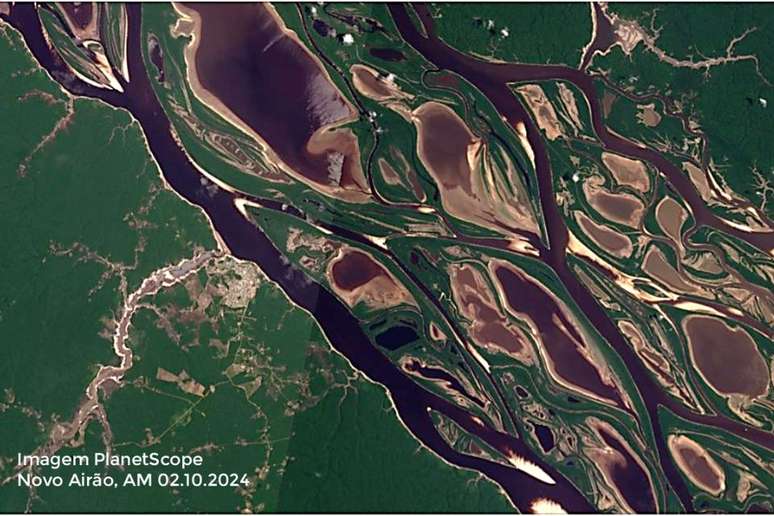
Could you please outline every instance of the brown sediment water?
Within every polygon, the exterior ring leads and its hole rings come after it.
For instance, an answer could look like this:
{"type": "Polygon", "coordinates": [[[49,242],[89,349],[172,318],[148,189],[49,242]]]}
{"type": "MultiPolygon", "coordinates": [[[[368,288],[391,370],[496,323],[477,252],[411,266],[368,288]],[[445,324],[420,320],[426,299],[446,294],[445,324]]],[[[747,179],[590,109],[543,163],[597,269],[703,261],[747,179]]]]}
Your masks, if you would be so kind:
{"type": "Polygon", "coordinates": [[[725,473],[704,447],[686,435],[670,435],[668,439],[668,446],[679,467],[692,482],[702,489],[715,496],[720,495],[725,489],[725,473]]]}
{"type": "Polygon", "coordinates": [[[607,152],[602,152],[601,159],[606,168],[611,172],[616,182],[622,186],[628,186],[644,193],[650,189],[650,178],[645,165],[642,161],[607,152]]]}
{"type": "Polygon", "coordinates": [[[661,229],[675,244],[679,250],[682,250],[681,228],[688,217],[687,213],[678,202],[669,197],[665,197],[656,207],[656,218],[661,229]]]}
{"type": "Polygon", "coordinates": [[[433,340],[441,342],[445,341],[449,337],[438,327],[436,323],[431,321],[429,325],[430,336],[433,340]]]}
{"type": "MultiPolygon", "coordinates": [[[[494,172],[491,157],[492,149],[480,138],[474,134],[462,118],[448,106],[435,101],[428,101],[413,111],[412,117],[417,128],[417,153],[438,187],[442,204],[446,212],[461,219],[488,227],[499,232],[537,233],[537,228],[530,206],[525,202],[520,202],[522,196],[510,194],[503,196],[498,192],[500,174],[494,172]]],[[[506,174],[514,174],[514,166],[507,161],[508,157],[502,154],[508,168],[506,174]]]]}
{"type": "Polygon", "coordinates": [[[592,220],[581,211],[577,211],[574,215],[577,223],[584,231],[587,235],[598,247],[614,256],[621,258],[625,258],[630,256],[633,250],[633,246],[630,239],[620,233],[597,223],[592,220]]]}
{"type": "MultiPolygon", "coordinates": [[[[402,36],[427,59],[437,66],[453,71],[464,77],[483,92],[494,103],[498,110],[515,128],[517,121],[525,124],[528,139],[532,147],[537,149],[541,163],[538,172],[539,180],[548,170],[549,166],[544,146],[530,117],[514,100],[508,84],[518,82],[549,80],[561,80],[572,83],[584,94],[591,111],[593,128],[608,150],[649,163],[662,173],[690,207],[698,222],[731,234],[766,252],[774,248],[774,232],[749,233],[732,227],[725,223],[704,204],[689,179],[680,169],[655,150],[640,146],[610,131],[603,123],[600,101],[595,86],[595,78],[579,70],[560,65],[533,65],[518,63],[490,63],[461,53],[445,45],[435,34],[432,17],[425,6],[418,4],[415,9],[429,37],[424,37],[413,27],[403,7],[390,5],[390,11],[396,21],[402,36]]],[[[541,189],[541,200],[552,189],[541,189]]],[[[552,203],[542,202],[549,210],[552,203]]]]}
{"type": "MultiPolygon", "coordinates": [[[[441,188],[448,190],[459,188],[468,196],[472,195],[472,173],[469,160],[470,152],[480,146],[480,141],[469,129],[456,113],[450,108],[437,102],[426,102],[414,111],[418,132],[418,152],[441,188]]],[[[446,211],[455,212],[455,207],[448,207],[446,211]]]]}
{"type": "Polygon", "coordinates": [[[737,394],[753,397],[762,396],[769,392],[770,376],[766,362],[751,336],[741,328],[731,328],[722,319],[704,315],[689,315],[683,321],[682,325],[687,337],[692,361],[702,376],[717,392],[727,395],[737,394]]]}
{"type": "Polygon", "coordinates": [[[353,84],[358,91],[364,95],[374,100],[381,102],[392,99],[398,99],[412,97],[401,91],[397,84],[395,84],[394,77],[381,75],[377,70],[362,64],[355,64],[350,67],[350,71],[353,79],[353,84]]]}
{"type": "Polygon", "coordinates": [[[339,255],[330,262],[327,271],[330,285],[336,292],[349,306],[353,307],[361,301],[373,308],[379,307],[384,308],[391,307],[402,303],[415,304],[414,299],[404,286],[397,281],[382,265],[369,255],[361,251],[346,247],[340,250],[339,255]]]}
{"type": "Polygon", "coordinates": [[[483,273],[475,269],[470,265],[453,265],[449,271],[451,286],[452,296],[458,309],[463,316],[470,321],[469,333],[473,341],[480,346],[509,354],[521,361],[527,363],[532,363],[531,346],[525,335],[510,323],[497,304],[496,296],[487,283],[483,273]]]}
{"type": "Polygon", "coordinates": [[[655,344],[648,341],[642,333],[640,329],[628,320],[622,320],[617,323],[622,332],[630,342],[636,353],[642,358],[643,362],[654,374],[662,386],[674,395],[689,404],[689,401],[675,381],[673,377],[673,373],[669,362],[660,354],[655,349],[655,344]]]}
{"type": "Polygon", "coordinates": [[[353,83],[359,92],[368,97],[378,101],[386,100],[393,97],[393,92],[379,77],[377,72],[363,65],[353,65],[350,69],[353,79],[353,83]]]}
{"type": "Polygon", "coordinates": [[[655,108],[655,103],[644,105],[638,105],[637,107],[638,111],[637,118],[640,122],[649,127],[654,127],[658,126],[662,118],[661,116],[655,108]]]}
{"type": "Polygon", "coordinates": [[[626,194],[618,194],[612,193],[599,186],[593,185],[590,181],[583,184],[583,191],[589,203],[594,209],[608,220],[634,228],[638,228],[642,220],[644,214],[645,208],[642,202],[636,197],[626,194]]]}
{"type": "Polygon", "coordinates": [[[646,253],[642,263],[642,270],[654,278],[668,286],[670,290],[681,293],[703,296],[708,296],[703,290],[695,285],[690,283],[688,278],[683,277],[679,271],[669,263],[663,252],[657,246],[652,245],[646,253]]]}
{"type": "Polygon", "coordinates": [[[737,237],[766,252],[774,248],[774,233],[750,234],[728,226],[705,206],[690,180],[682,171],[653,149],[644,148],[608,130],[603,123],[602,106],[592,77],[582,71],[562,66],[488,63],[460,53],[444,44],[435,34],[432,17],[426,7],[419,5],[414,6],[427,34],[420,33],[413,25],[405,6],[390,5],[389,10],[403,38],[436,67],[452,71],[464,77],[485,94],[501,114],[520,134],[521,140],[528,142],[536,168],[540,196],[551,249],[540,254],[558,275],[570,294],[596,328],[620,355],[633,378],[647,410],[652,430],[653,444],[657,447],[659,462],[685,509],[692,510],[692,499],[684,482],[669,457],[662,430],[658,422],[658,406],[665,405],[682,417],[700,424],[714,425],[774,449],[774,439],[771,435],[721,416],[697,415],[670,399],[650,375],[612,321],[590,293],[580,283],[564,262],[569,237],[554,198],[551,169],[546,149],[533,122],[523,108],[514,99],[508,83],[545,80],[564,80],[570,82],[580,90],[588,102],[594,130],[610,152],[633,157],[651,165],[663,175],[687,203],[698,225],[711,226],[737,237]]]}
{"type": "MultiPolygon", "coordinates": [[[[403,423],[426,445],[445,460],[459,466],[479,471],[498,482],[521,511],[530,510],[530,501],[540,498],[558,500],[566,510],[587,512],[592,509],[576,488],[520,440],[495,430],[470,417],[465,411],[413,383],[376,349],[346,305],[325,289],[294,272],[264,233],[234,207],[236,195],[208,182],[189,160],[172,136],[170,125],[150,86],[140,52],[140,5],[128,5],[130,37],[128,59],[133,78],[124,95],[109,91],[100,91],[74,80],[64,86],[71,91],[99,98],[115,106],[126,108],[138,119],[148,139],[148,145],[170,186],[188,201],[199,206],[205,211],[233,255],[259,264],[266,274],[283,288],[294,303],[307,310],[316,318],[332,345],[370,378],[386,386],[403,423]],[[511,449],[550,473],[556,484],[550,485],[513,469],[458,453],[445,443],[428,415],[428,409],[440,411],[466,431],[474,434],[497,450],[511,449]]],[[[520,80],[537,80],[554,77],[552,67],[528,67],[518,70],[520,76],[507,67],[508,81],[499,81],[500,65],[486,64],[497,69],[460,70],[487,94],[508,119],[522,124],[525,139],[535,151],[542,204],[548,211],[546,221],[549,228],[550,252],[542,251],[541,257],[554,269],[592,322],[615,346],[631,371],[647,405],[662,466],[686,509],[691,509],[690,498],[661,446],[661,433],[655,408],[661,402],[697,423],[714,424],[760,443],[771,444],[771,437],[766,433],[717,417],[697,417],[682,410],[655,388],[637,361],[622,351],[620,336],[610,330],[610,322],[564,266],[564,251],[568,236],[555,207],[550,184],[551,178],[544,147],[535,133],[534,125],[524,111],[519,109],[505,83],[520,80]]],[[[50,71],[59,72],[63,65],[55,59],[43,36],[33,5],[14,5],[11,22],[21,30],[36,59],[50,71]]],[[[403,6],[389,5],[390,10],[406,39],[433,61],[457,68],[457,55],[434,39],[429,39],[430,48],[423,48],[421,37],[406,19],[403,6]]],[[[591,96],[591,83],[581,74],[575,78],[587,97],[591,96]]],[[[747,235],[748,240],[765,244],[768,234],[747,235]]],[[[598,100],[589,97],[593,114],[598,118],[598,100]]],[[[286,209],[264,200],[263,204],[277,210],[286,209]]],[[[614,144],[628,145],[607,134],[614,144]]],[[[423,20],[430,28],[429,17],[423,15],[423,20]]],[[[624,149],[617,149],[625,154],[634,155],[624,149]]]]}
{"type": "Polygon", "coordinates": [[[192,87],[204,102],[217,109],[220,104],[268,144],[290,168],[316,184],[365,191],[367,186],[361,169],[356,137],[343,129],[331,134],[331,128],[354,118],[357,112],[337,90],[322,66],[281,22],[265,4],[221,4],[195,3],[177,7],[193,20],[191,52],[186,55],[192,87]]]}
{"type": "Polygon", "coordinates": [[[344,290],[351,291],[378,277],[386,277],[386,271],[376,262],[370,257],[364,253],[357,251],[345,253],[340,259],[334,262],[331,268],[331,274],[333,283],[340,288],[344,290]]]}
{"type": "MultiPolygon", "coordinates": [[[[234,257],[257,263],[267,276],[284,290],[292,302],[306,310],[316,319],[332,346],[349,359],[353,366],[374,381],[386,387],[403,424],[426,446],[445,460],[457,466],[481,472],[501,485],[514,505],[525,512],[531,499],[546,498],[560,500],[563,507],[574,512],[588,512],[593,509],[576,487],[558,473],[551,473],[555,483],[550,485],[511,467],[462,454],[451,448],[438,432],[429,414],[431,410],[439,411],[459,425],[464,431],[472,433],[495,449],[515,453],[546,471],[553,471],[552,467],[536,454],[522,440],[494,429],[447,400],[435,395],[413,382],[376,348],[346,304],[317,283],[299,275],[263,232],[236,207],[237,194],[209,181],[189,158],[173,136],[171,124],[153,92],[141,54],[141,5],[127,4],[129,37],[127,59],[132,79],[131,83],[123,83],[125,93],[99,89],[74,79],[62,85],[70,92],[99,99],[116,107],[127,109],[138,120],[147,139],[148,148],[157,162],[167,184],[188,202],[203,209],[224,245],[234,257]]],[[[22,34],[35,59],[55,77],[68,77],[65,65],[46,41],[34,4],[15,4],[8,19],[22,34]]],[[[287,211],[278,202],[250,197],[252,201],[269,209],[287,211]]]]}

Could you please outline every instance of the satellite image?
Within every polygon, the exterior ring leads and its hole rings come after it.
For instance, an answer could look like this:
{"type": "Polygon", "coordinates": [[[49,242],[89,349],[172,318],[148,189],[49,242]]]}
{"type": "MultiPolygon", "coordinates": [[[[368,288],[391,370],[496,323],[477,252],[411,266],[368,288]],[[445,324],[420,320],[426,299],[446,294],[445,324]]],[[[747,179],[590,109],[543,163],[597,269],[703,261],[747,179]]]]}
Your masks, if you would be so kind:
{"type": "Polygon", "coordinates": [[[651,3],[11,3],[0,8],[0,513],[37,513],[744,513],[774,512],[774,116],[774,6],[767,4],[651,3]]]}

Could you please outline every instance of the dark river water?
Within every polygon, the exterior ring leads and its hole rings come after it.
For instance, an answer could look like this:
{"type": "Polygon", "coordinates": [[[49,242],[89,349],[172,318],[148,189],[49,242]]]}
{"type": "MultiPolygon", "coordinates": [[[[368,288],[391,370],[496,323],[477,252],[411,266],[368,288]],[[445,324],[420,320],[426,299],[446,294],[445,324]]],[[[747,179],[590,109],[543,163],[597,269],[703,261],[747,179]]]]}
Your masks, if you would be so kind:
{"type": "Polygon", "coordinates": [[[416,29],[402,5],[390,4],[390,11],[404,39],[439,68],[454,71],[478,87],[513,125],[519,121],[525,122],[529,142],[534,151],[542,206],[549,236],[549,251],[541,250],[543,260],[554,269],[573,298],[596,328],[615,349],[624,361],[641,394],[652,422],[662,468],[687,510],[692,507],[690,497],[681,476],[671,460],[659,425],[657,411],[660,404],[666,406],[681,416],[698,423],[717,426],[770,448],[774,447],[774,436],[720,416],[697,415],[672,400],[652,379],[614,323],[592,296],[579,282],[566,265],[565,255],[568,238],[567,229],[554,199],[551,170],[547,152],[539,131],[529,115],[507,86],[507,83],[542,80],[564,80],[572,83],[581,90],[590,103],[594,131],[608,150],[637,158],[650,163],[658,169],[692,209],[698,224],[714,227],[740,238],[765,251],[774,247],[774,235],[769,233],[751,234],[729,228],[719,220],[704,204],[685,174],[657,152],[640,147],[608,131],[603,122],[601,104],[594,87],[592,78],[578,70],[562,66],[487,63],[470,57],[451,49],[435,36],[432,19],[423,5],[414,6],[428,33],[427,39],[416,29]]]}
{"type": "MultiPolygon", "coordinates": [[[[166,180],[177,193],[204,210],[234,256],[254,262],[289,295],[292,301],[310,312],[318,322],[334,348],[348,358],[356,368],[387,388],[403,423],[421,442],[450,463],[479,471],[500,484],[520,511],[527,512],[531,501],[539,497],[555,500],[570,512],[591,512],[595,510],[575,487],[518,438],[481,426],[465,411],[420,387],[378,350],[345,305],[327,290],[307,281],[283,260],[280,253],[262,231],[242,216],[234,205],[236,195],[223,190],[204,179],[172,137],[170,123],[153,91],[142,58],[141,6],[128,4],[129,20],[128,57],[131,83],[123,83],[125,94],[93,88],[75,79],[45,43],[33,4],[13,5],[8,21],[21,31],[27,44],[40,64],[70,92],[101,99],[114,106],[125,108],[138,120],[166,180]],[[436,410],[499,450],[511,450],[541,467],[557,482],[550,485],[507,467],[465,455],[453,450],[438,433],[429,415],[429,410],[436,410]]],[[[428,24],[428,39],[421,36],[413,26],[402,5],[390,4],[390,10],[404,38],[432,63],[460,74],[484,92],[502,114],[512,121],[524,121],[536,157],[540,194],[548,229],[550,249],[543,249],[541,258],[555,270],[572,296],[593,324],[620,354],[638,386],[651,420],[657,422],[656,409],[662,404],[694,422],[712,424],[772,447],[772,436],[716,416],[698,416],[673,403],[651,379],[605,312],[567,269],[564,256],[568,238],[566,227],[553,199],[550,165],[540,135],[527,114],[506,86],[507,82],[546,79],[564,79],[575,83],[586,95],[592,107],[595,129],[609,149],[654,163],[690,203],[703,208],[693,210],[701,222],[710,225],[719,224],[702,204],[696,193],[679,170],[655,153],[635,146],[619,137],[609,134],[602,124],[599,104],[590,78],[577,70],[552,66],[494,65],[471,59],[450,49],[434,37],[427,15],[420,7],[419,14],[428,24]]],[[[654,427],[662,468],[686,508],[692,509],[690,497],[680,475],[669,458],[658,423],[654,427]]],[[[769,244],[771,235],[744,235],[747,240],[760,246],[769,244]]],[[[272,209],[282,209],[276,205],[262,203],[272,209]]],[[[350,238],[349,232],[336,231],[350,238]]]]}

